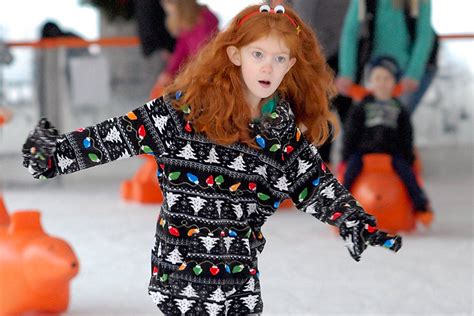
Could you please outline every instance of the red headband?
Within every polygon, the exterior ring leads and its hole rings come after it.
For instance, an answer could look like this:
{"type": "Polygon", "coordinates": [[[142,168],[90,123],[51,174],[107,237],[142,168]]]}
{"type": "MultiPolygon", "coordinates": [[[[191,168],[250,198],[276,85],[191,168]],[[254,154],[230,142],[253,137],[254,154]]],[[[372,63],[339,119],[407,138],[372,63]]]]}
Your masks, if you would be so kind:
{"type": "Polygon", "coordinates": [[[252,12],[245,16],[239,21],[238,25],[239,27],[252,17],[260,13],[264,13],[281,14],[288,18],[288,19],[295,27],[297,32],[297,36],[300,33],[301,29],[300,27],[292,17],[285,13],[285,8],[281,5],[276,6],[274,9],[271,9],[270,6],[266,5],[262,5],[258,11],[256,11],[252,12]]]}

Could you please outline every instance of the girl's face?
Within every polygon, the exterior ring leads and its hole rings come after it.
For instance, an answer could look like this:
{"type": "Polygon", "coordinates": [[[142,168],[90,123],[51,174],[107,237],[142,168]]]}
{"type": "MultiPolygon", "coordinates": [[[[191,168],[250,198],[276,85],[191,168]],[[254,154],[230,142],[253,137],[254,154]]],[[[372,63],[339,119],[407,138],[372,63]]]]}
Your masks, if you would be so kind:
{"type": "Polygon", "coordinates": [[[392,73],[386,69],[382,67],[375,67],[371,71],[369,77],[369,89],[377,99],[383,100],[387,100],[392,98],[392,94],[395,87],[396,83],[395,79],[392,73]]]}
{"type": "Polygon", "coordinates": [[[240,67],[243,81],[245,82],[246,90],[246,99],[252,107],[257,107],[262,99],[270,97],[277,89],[281,83],[284,77],[295,63],[296,59],[290,57],[290,50],[284,42],[277,35],[269,35],[238,49],[234,46],[227,47],[227,52],[231,62],[240,67]]]}

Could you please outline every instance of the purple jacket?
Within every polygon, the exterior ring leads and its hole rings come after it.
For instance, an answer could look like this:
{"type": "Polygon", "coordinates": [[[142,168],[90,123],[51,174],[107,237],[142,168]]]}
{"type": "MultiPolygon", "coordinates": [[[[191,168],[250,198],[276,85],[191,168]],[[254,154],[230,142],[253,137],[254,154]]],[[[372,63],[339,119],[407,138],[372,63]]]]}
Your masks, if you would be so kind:
{"type": "Polygon", "coordinates": [[[207,40],[208,40],[213,33],[218,30],[218,19],[210,10],[205,7],[201,10],[200,18],[194,28],[188,31],[182,32],[177,39],[175,48],[166,68],[166,72],[173,76],[177,73],[180,67],[188,57],[196,53],[202,44],[207,40]]]}

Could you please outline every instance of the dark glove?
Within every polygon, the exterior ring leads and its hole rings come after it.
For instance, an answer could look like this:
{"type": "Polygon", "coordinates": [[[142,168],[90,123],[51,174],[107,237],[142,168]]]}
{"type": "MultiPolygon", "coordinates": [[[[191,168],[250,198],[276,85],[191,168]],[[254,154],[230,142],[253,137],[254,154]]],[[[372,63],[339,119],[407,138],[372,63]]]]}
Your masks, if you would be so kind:
{"type": "Polygon", "coordinates": [[[41,118],[34,130],[30,132],[27,139],[22,148],[23,164],[35,178],[39,178],[52,167],[52,160],[56,147],[56,143],[58,136],[58,132],[46,118],[41,118]]]}
{"type": "Polygon", "coordinates": [[[377,229],[375,219],[372,215],[362,212],[357,212],[350,215],[339,227],[341,237],[345,240],[345,244],[354,260],[360,261],[361,255],[368,245],[374,246],[377,245],[382,246],[396,252],[402,247],[402,237],[395,235],[390,235],[377,229]]]}

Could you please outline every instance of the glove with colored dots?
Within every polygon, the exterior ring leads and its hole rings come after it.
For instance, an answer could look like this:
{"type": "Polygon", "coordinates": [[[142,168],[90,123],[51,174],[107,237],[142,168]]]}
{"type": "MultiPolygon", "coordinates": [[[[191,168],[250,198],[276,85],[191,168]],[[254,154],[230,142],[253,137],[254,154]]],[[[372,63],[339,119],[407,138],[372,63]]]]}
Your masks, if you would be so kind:
{"type": "Polygon", "coordinates": [[[50,168],[51,170],[52,158],[56,149],[56,141],[58,137],[58,132],[46,118],[42,118],[34,129],[34,130],[30,132],[22,148],[23,162],[23,166],[27,168],[34,178],[39,178],[45,175],[50,168]]]}
{"type": "Polygon", "coordinates": [[[361,255],[368,245],[375,246],[375,245],[382,246],[392,251],[397,252],[402,247],[402,237],[395,235],[390,235],[377,229],[375,219],[372,215],[362,212],[355,212],[343,221],[339,227],[340,236],[344,239],[345,245],[353,259],[360,262],[361,255]]]}

